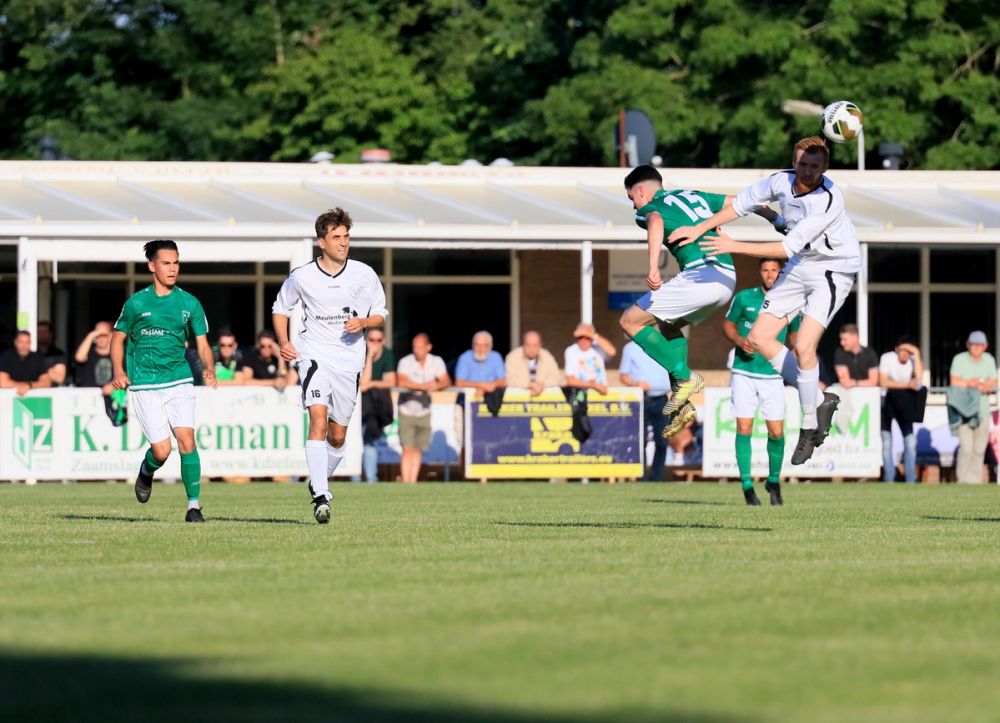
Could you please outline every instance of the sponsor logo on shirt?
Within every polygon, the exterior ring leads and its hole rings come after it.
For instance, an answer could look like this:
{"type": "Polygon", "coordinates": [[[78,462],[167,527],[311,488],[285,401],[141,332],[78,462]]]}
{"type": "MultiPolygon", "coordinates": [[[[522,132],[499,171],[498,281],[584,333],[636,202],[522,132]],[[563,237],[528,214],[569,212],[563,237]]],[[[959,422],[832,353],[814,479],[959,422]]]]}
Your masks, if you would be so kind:
{"type": "Polygon", "coordinates": [[[145,311],[147,312],[143,312],[140,314],[140,318],[143,318],[148,317],[152,315],[152,311],[145,311]]]}
{"type": "Polygon", "coordinates": [[[166,336],[166,331],[162,329],[140,329],[140,336],[166,336]]]}

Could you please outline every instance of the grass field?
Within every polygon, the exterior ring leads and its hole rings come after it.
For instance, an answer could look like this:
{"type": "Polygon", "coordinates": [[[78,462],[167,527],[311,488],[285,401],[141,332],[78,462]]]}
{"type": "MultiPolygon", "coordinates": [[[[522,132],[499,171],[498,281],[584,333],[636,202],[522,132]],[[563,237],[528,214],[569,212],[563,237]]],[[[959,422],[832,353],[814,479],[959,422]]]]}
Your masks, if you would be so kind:
{"type": "Polygon", "coordinates": [[[156,485],[150,503],[140,507],[128,485],[0,486],[0,721],[401,721],[693,721],[988,721],[1000,717],[1000,494],[996,487],[845,485],[787,486],[785,508],[745,508],[736,485],[336,485],[335,524],[317,526],[302,485],[209,486],[203,495],[208,525],[186,525],[182,486],[156,485]]]}

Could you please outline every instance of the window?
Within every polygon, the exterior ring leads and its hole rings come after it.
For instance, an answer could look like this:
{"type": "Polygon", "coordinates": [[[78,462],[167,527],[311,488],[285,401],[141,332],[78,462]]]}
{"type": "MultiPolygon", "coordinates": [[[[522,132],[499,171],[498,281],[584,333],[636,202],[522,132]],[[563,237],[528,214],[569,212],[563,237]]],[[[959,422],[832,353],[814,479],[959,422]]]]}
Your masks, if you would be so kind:
{"type": "Polygon", "coordinates": [[[920,281],[920,250],[913,248],[906,249],[891,247],[871,247],[868,252],[869,282],[907,282],[914,283],[920,281]]]}
{"type": "Polygon", "coordinates": [[[996,279],[995,254],[994,249],[986,249],[951,248],[947,249],[932,249],[930,261],[931,282],[972,283],[994,283],[996,279]]]}
{"type": "Polygon", "coordinates": [[[448,251],[444,250],[436,250],[429,252],[425,249],[398,249],[393,251],[393,272],[397,275],[462,275],[466,276],[485,275],[509,275],[511,271],[510,251],[476,250],[448,251]]]}

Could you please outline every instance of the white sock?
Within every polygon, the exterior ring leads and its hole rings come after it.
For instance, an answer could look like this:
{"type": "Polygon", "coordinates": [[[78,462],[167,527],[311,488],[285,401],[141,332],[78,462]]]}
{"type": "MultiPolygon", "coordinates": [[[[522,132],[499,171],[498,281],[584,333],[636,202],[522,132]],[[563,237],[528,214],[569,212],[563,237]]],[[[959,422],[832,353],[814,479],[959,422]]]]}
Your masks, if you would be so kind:
{"type": "Polygon", "coordinates": [[[782,377],[785,383],[789,386],[797,387],[798,383],[799,372],[794,355],[790,354],[787,347],[782,347],[781,351],[773,358],[768,360],[771,365],[782,377]]]}
{"type": "Polygon", "coordinates": [[[803,416],[802,429],[816,429],[818,425],[816,411],[819,389],[818,385],[819,377],[819,366],[809,370],[798,369],[798,389],[803,416]]]}
{"type": "Polygon", "coordinates": [[[345,455],[346,449],[346,443],[339,448],[335,448],[327,442],[327,476],[331,477],[337,468],[345,455]]]}
{"type": "Polygon", "coordinates": [[[305,454],[310,480],[309,488],[313,498],[322,495],[330,499],[327,471],[327,443],[322,440],[307,440],[305,444],[305,454]]]}
{"type": "Polygon", "coordinates": [[[200,504],[198,500],[189,500],[188,505],[188,509],[200,509],[200,504]]]}

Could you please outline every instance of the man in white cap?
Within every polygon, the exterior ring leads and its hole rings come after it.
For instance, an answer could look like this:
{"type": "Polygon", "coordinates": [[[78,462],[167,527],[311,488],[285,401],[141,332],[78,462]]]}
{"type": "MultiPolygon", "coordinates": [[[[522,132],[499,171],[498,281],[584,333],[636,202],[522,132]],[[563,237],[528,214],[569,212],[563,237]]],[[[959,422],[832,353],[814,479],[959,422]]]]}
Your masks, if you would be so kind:
{"type": "Polygon", "coordinates": [[[617,353],[616,347],[607,339],[599,335],[591,323],[581,322],[574,331],[575,343],[567,347],[564,352],[565,372],[568,386],[583,389],[594,389],[602,394],[607,394],[607,380],[605,361],[617,353]]]}
{"type": "Polygon", "coordinates": [[[985,452],[988,442],[990,423],[989,394],[997,389],[997,366],[994,357],[986,351],[989,342],[984,331],[972,331],[966,341],[967,351],[954,356],[950,371],[950,387],[948,393],[949,420],[960,441],[956,470],[957,482],[981,483],[985,452]]]}

